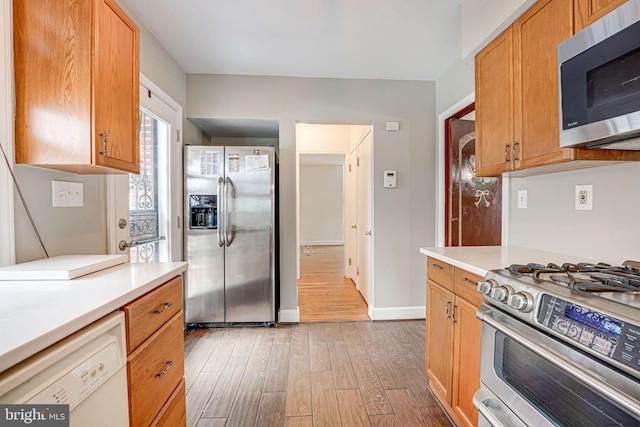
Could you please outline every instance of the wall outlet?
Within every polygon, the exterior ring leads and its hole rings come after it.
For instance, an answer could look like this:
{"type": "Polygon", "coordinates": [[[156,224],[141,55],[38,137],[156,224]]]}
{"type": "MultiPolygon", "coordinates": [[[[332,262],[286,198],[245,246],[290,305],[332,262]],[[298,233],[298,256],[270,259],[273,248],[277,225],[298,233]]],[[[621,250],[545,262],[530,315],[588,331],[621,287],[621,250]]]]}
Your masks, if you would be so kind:
{"type": "Polygon", "coordinates": [[[83,190],[83,183],[52,180],[52,207],[84,207],[83,190]]]}
{"type": "Polygon", "coordinates": [[[593,204],[593,185],[575,185],[575,210],[592,210],[593,204]]]}
{"type": "Polygon", "coordinates": [[[527,207],[527,190],[518,190],[517,195],[518,205],[516,206],[520,209],[526,209],[527,207]]]}

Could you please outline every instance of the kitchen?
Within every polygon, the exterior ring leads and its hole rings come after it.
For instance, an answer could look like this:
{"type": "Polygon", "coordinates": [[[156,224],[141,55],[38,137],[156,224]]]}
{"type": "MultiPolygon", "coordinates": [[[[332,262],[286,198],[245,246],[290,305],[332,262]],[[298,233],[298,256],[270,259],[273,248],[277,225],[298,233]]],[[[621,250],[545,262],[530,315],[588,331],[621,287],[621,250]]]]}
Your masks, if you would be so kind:
{"type": "MultiPolygon", "coordinates": [[[[394,192],[375,190],[376,240],[376,300],[382,309],[392,310],[397,319],[412,315],[425,299],[424,258],[416,248],[438,244],[437,207],[432,201],[438,199],[433,171],[437,170],[436,154],[437,116],[474,91],[473,59],[460,60],[436,80],[429,82],[310,80],[281,78],[185,74],[148,30],[142,29],[141,70],[187,110],[187,116],[220,116],[223,112],[230,117],[270,117],[275,107],[264,100],[279,100],[278,104],[288,104],[287,110],[280,112],[282,160],[281,181],[283,204],[284,239],[281,251],[282,258],[292,260],[296,257],[294,200],[295,196],[295,176],[292,165],[295,161],[294,122],[300,119],[359,121],[373,120],[377,127],[402,117],[400,133],[386,133],[380,127],[376,139],[376,178],[385,169],[399,170],[399,183],[406,175],[405,188],[394,192]],[[400,104],[395,111],[384,107],[375,95],[380,91],[394,94],[382,104],[400,104]],[[337,103],[354,103],[352,109],[335,112],[331,106],[337,103]],[[328,108],[307,105],[311,95],[328,108]],[[389,224],[407,224],[391,234],[389,224]],[[388,213],[386,206],[396,206],[395,211],[388,213]],[[336,101],[336,94],[346,94],[336,101]]],[[[636,163],[513,179],[509,183],[509,232],[506,243],[617,263],[638,252],[638,242],[628,229],[638,199],[637,178],[640,169],[636,163]],[[573,211],[573,187],[580,184],[594,184],[595,202],[593,212],[573,211]],[[518,190],[528,190],[530,207],[521,210],[514,207],[518,190]]],[[[54,238],[55,252],[106,253],[104,231],[97,236],[90,234],[105,228],[103,199],[99,197],[96,204],[66,218],[59,218],[45,233],[54,238]]],[[[282,315],[295,320],[297,302],[295,287],[295,268],[290,261],[283,261],[283,293],[281,303],[282,315]]],[[[41,257],[16,203],[16,256],[22,261],[41,257]]],[[[28,203],[49,198],[48,186],[54,172],[23,170],[24,178],[30,184],[26,194],[28,203]]],[[[483,23],[499,21],[495,26],[470,39],[478,44],[513,14],[520,13],[529,3],[514,8],[504,5],[496,10],[491,20],[478,19],[483,23]]],[[[100,178],[78,177],[99,194],[104,184],[100,178]]],[[[463,20],[478,16],[478,3],[475,9],[467,9],[474,2],[463,2],[463,20]]],[[[43,207],[39,214],[46,218],[53,213],[51,208],[43,207]]],[[[193,131],[185,122],[185,138],[193,131]]],[[[3,114],[4,120],[10,123],[11,114],[3,114]]],[[[2,75],[10,75],[5,64],[2,75]]],[[[9,45],[8,37],[2,45],[9,45]]]]}

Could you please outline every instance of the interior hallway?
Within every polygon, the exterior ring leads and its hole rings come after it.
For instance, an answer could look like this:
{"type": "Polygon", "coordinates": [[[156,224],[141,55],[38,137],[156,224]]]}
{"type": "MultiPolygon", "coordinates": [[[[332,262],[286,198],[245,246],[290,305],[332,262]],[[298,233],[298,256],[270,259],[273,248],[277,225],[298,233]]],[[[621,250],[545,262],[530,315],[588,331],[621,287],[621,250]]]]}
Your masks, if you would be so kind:
{"type": "Polygon", "coordinates": [[[303,248],[301,252],[300,268],[301,276],[298,282],[298,304],[300,311],[300,322],[352,321],[363,320],[370,320],[367,311],[367,305],[352,280],[344,277],[344,246],[315,246],[303,248]]]}

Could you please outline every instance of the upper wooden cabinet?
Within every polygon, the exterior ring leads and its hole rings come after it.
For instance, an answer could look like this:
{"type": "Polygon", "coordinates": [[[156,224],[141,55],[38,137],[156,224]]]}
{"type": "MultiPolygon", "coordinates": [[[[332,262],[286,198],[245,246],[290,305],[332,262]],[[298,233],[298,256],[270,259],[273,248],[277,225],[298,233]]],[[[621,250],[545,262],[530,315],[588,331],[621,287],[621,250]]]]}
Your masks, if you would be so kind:
{"type": "Polygon", "coordinates": [[[628,0],[574,0],[575,18],[575,32],[579,32],[587,26],[599,19],[627,1],[628,0]]]}
{"type": "Polygon", "coordinates": [[[14,57],[16,93],[16,162],[77,173],[103,173],[139,172],[139,29],[114,0],[77,1],[73,0],[51,2],[36,0],[13,1],[14,15],[14,57]]]}
{"type": "Polygon", "coordinates": [[[513,99],[513,44],[512,29],[508,28],[477,55],[475,60],[476,102],[476,172],[477,176],[488,175],[498,175],[513,168],[512,157],[514,104],[513,99]]]}
{"type": "Polygon", "coordinates": [[[586,167],[601,164],[605,161],[623,161],[640,160],[640,152],[615,150],[594,150],[567,148],[560,148],[559,137],[559,117],[557,45],[573,35],[574,13],[573,0],[539,0],[476,56],[476,175],[481,176],[494,176],[506,172],[518,176],[586,167]]]}

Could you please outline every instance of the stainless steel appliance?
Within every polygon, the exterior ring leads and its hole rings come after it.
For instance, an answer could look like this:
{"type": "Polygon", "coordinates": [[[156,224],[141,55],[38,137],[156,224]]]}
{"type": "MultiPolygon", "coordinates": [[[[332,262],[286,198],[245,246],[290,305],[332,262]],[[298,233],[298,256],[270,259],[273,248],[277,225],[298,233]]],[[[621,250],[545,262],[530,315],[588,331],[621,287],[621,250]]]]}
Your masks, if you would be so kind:
{"type": "Polygon", "coordinates": [[[629,261],[617,267],[604,264],[514,265],[507,269],[490,271],[477,286],[485,301],[476,314],[482,319],[481,368],[481,389],[474,395],[474,405],[479,409],[479,426],[640,426],[640,264],[629,261]]]}
{"type": "Polygon", "coordinates": [[[185,260],[189,262],[185,288],[185,320],[188,324],[247,323],[269,323],[275,321],[275,172],[275,160],[273,147],[185,146],[185,157],[185,260]]]}
{"type": "Polygon", "coordinates": [[[560,113],[560,143],[561,147],[578,146],[585,146],[589,148],[640,150],[640,0],[630,0],[558,46],[560,113]]]}

